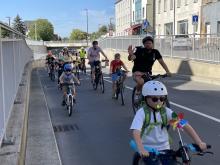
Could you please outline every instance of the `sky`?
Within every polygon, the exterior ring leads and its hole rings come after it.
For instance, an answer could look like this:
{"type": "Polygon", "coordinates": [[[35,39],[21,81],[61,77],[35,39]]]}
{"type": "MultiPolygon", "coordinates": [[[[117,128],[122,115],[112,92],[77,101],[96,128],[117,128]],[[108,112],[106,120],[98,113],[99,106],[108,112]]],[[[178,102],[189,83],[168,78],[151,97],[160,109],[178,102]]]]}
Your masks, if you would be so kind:
{"type": "Polygon", "coordinates": [[[114,4],[115,0],[0,0],[0,21],[4,22],[8,22],[8,18],[5,17],[11,17],[11,23],[17,14],[21,17],[23,21],[28,20],[35,20],[40,18],[47,19],[52,23],[54,27],[54,33],[59,35],[62,37],[69,37],[72,30],[77,28],[85,31],[87,30],[86,25],[87,25],[86,20],[86,13],[85,9],[88,9],[89,33],[99,30],[97,29],[102,25],[106,25],[110,22],[110,18],[114,17],[114,4]]]}

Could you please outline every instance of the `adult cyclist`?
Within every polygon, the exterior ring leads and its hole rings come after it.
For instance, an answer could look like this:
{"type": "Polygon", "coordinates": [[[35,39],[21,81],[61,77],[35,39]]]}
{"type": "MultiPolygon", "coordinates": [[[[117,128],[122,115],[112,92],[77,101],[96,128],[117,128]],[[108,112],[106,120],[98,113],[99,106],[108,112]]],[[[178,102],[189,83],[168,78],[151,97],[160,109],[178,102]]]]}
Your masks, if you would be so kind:
{"type": "Polygon", "coordinates": [[[157,60],[166,72],[168,76],[171,76],[171,74],[160,53],[158,50],[153,48],[154,41],[152,37],[150,36],[146,36],[148,37],[143,38],[142,42],[144,46],[145,47],[140,46],[135,48],[136,49],[132,49],[132,45],[131,44],[128,48],[128,52],[129,54],[128,59],[129,61],[133,61],[134,63],[132,70],[133,79],[137,82],[136,89],[136,95],[139,96],[140,94],[140,92],[144,83],[143,75],[148,74],[152,75],[152,68],[155,61],[157,60]]]}
{"type": "Polygon", "coordinates": [[[92,77],[92,81],[94,82],[95,76],[95,67],[98,66],[101,68],[100,56],[100,52],[105,58],[105,60],[108,60],[107,56],[105,54],[102,49],[98,46],[98,41],[93,41],[92,43],[92,47],[89,48],[88,52],[87,57],[89,61],[90,66],[91,66],[92,77]]]}
{"type": "Polygon", "coordinates": [[[85,68],[85,64],[86,52],[85,50],[82,46],[81,49],[79,51],[80,59],[81,63],[80,67],[83,71],[83,68],[85,72],[84,66],[85,68]]]}

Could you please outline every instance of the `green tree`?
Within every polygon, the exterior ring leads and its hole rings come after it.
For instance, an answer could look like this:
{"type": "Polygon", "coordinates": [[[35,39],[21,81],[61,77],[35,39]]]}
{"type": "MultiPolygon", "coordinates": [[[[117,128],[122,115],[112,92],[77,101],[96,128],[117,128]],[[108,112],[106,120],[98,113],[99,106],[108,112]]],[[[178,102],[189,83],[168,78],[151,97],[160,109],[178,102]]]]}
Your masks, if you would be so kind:
{"type": "Polygon", "coordinates": [[[70,37],[70,40],[82,40],[86,39],[86,35],[87,33],[82,31],[79,29],[73,29],[70,37]]]}
{"type": "Polygon", "coordinates": [[[52,24],[46,19],[39,19],[37,20],[31,24],[30,29],[30,31],[28,35],[29,35],[31,39],[35,39],[35,34],[37,38],[37,40],[49,41],[53,39],[54,35],[54,29],[52,24]],[[35,32],[35,28],[36,30],[36,35],[35,32]]]}
{"type": "Polygon", "coordinates": [[[106,34],[108,31],[108,29],[106,25],[104,25],[100,27],[98,31],[99,34],[102,35],[106,34]]]}
{"type": "Polygon", "coordinates": [[[26,27],[23,21],[22,22],[22,18],[18,15],[17,15],[14,20],[13,24],[13,28],[21,33],[25,35],[26,31],[26,27]]]}

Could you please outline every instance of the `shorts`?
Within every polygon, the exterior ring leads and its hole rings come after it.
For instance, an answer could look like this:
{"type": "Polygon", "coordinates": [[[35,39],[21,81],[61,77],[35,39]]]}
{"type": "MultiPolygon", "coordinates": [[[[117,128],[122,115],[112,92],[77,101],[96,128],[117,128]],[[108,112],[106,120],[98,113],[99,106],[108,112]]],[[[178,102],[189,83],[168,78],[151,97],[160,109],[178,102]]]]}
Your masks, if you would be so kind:
{"type": "Polygon", "coordinates": [[[125,75],[125,71],[124,73],[121,69],[119,72],[113,73],[112,74],[112,81],[117,81],[118,80],[120,76],[124,76],[125,75]]]}
{"type": "Polygon", "coordinates": [[[95,61],[89,62],[89,63],[92,69],[97,66],[100,65],[101,62],[98,60],[99,61],[95,61]]]}

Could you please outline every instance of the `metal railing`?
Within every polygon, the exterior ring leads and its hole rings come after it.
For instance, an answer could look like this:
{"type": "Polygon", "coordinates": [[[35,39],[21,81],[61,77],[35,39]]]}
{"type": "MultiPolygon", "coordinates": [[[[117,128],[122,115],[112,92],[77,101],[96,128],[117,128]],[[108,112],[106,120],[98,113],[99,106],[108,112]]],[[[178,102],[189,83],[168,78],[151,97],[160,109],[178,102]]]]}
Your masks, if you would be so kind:
{"type": "MultiPolygon", "coordinates": [[[[154,47],[159,50],[162,55],[165,56],[175,58],[181,58],[191,60],[196,60],[213,63],[220,63],[220,37],[215,36],[211,35],[205,35],[207,34],[201,35],[200,33],[200,35],[172,36],[156,36],[154,42],[154,47]]],[[[129,45],[133,45],[133,47],[142,45],[142,40],[144,36],[124,36],[122,37],[112,37],[106,38],[99,40],[99,44],[102,48],[103,49],[109,49],[107,48],[114,49],[120,51],[127,51],[127,49],[129,45]]]]}
{"type": "Polygon", "coordinates": [[[11,111],[13,106],[17,91],[20,82],[24,68],[24,67],[27,63],[33,59],[33,53],[29,47],[27,45],[25,41],[25,36],[8,26],[0,22],[0,145],[2,142],[3,138],[9,117],[11,111]]]}

